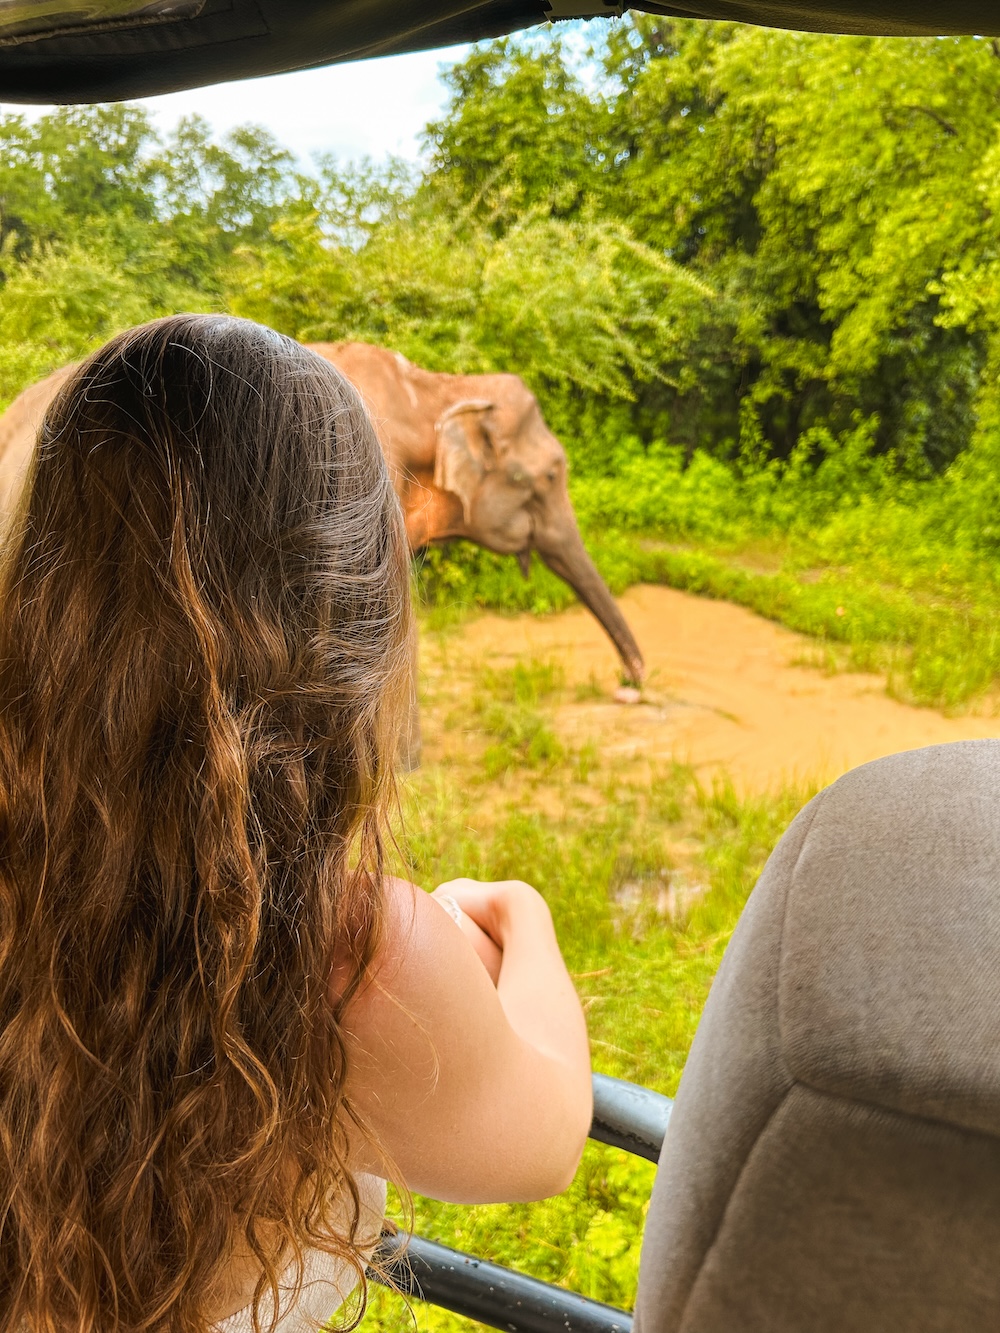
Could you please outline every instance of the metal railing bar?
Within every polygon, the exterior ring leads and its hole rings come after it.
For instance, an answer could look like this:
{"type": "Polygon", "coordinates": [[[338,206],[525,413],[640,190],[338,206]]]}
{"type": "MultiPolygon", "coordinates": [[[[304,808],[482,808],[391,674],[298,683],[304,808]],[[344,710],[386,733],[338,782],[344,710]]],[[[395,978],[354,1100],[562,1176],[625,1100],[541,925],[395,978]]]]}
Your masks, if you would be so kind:
{"type": "Polygon", "coordinates": [[[368,1277],[405,1294],[428,1302],[507,1333],[632,1333],[632,1314],[417,1236],[384,1233],[368,1277]]]}
{"type": "Polygon", "coordinates": [[[673,1105],[671,1099],[644,1087],[606,1075],[593,1074],[594,1113],[589,1138],[623,1149],[657,1163],[673,1105]]]}

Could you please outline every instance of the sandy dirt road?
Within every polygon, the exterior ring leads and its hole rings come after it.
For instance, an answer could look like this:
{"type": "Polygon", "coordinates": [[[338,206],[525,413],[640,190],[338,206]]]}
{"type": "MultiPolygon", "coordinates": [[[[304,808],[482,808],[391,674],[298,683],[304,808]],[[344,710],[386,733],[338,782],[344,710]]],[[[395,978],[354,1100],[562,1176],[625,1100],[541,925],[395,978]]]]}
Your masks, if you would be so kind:
{"type": "MultiPolygon", "coordinates": [[[[937,712],[905,705],[888,697],[881,677],[854,673],[831,675],[793,663],[813,648],[813,642],[734,605],[700,598],[664,587],[642,586],[627,591],[620,603],[646,657],[648,702],[627,707],[612,700],[617,681],[617,657],[599,626],[583,608],[548,617],[480,615],[441,642],[429,635],[422,646],[422,669],[429,687],[459,666],[466,671],[482,666],[503,667],[523,658],[560,662],[570,687],[596,681],[595,697],[562,704],[556,712],[556,729],[570,743],[596,742],[601,755],[653,762],[672,758],[692,764],[704,780],[726,773],[742,792],[773,790],[784,783],[824,784],[860,763],[897,751],[967,738],[1000,736],[1000,718],[980,716],[946,717],[937,712]]],[[[436,747],[435,722],[428,717],[428,758],[436,747]]]]}

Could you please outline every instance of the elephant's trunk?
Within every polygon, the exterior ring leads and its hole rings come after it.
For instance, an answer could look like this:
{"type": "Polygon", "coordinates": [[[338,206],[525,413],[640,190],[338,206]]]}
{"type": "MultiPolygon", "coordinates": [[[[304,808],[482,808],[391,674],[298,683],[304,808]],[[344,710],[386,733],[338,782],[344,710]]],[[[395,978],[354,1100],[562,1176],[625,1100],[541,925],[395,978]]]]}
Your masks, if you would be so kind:
{"type": "Polygon", "coordinates": [[[601,624],[613,642],[621,658],[627,678],[637,686],[642,682],[645,669],[642,655],[637,643],[615,600],[586,550],[576,525],[572,523],[560,532],[557,541],[551,535],[536,531],[535,546],[543,562],[559,577],[569,584],[601,624]]]}

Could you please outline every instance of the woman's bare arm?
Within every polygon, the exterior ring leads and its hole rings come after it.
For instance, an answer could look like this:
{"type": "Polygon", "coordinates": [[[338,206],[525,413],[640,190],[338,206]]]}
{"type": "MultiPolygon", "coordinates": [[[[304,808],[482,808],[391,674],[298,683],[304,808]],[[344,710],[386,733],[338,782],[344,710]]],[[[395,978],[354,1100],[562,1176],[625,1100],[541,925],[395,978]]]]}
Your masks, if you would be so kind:
{"type": "Polygon", "coordinates": [[[496,987],[465,935],[432,898],[400,880],[388,886],[386,944],[370,981],[352,1001],[345,1016],[349,1062],[348,1095],[369,1126],[385,1157],[369,1149],[358,1167],[394,1176],[412,1190],[454,1202],[516,1201],[543,1197],[566,1188],[578,1165],[592,1114],[589,1051],[580,1003],[562,961],[548,909],[537,893],[524,884],[480,885],[461,880],[444,887],[504,951],[496,987]]]}

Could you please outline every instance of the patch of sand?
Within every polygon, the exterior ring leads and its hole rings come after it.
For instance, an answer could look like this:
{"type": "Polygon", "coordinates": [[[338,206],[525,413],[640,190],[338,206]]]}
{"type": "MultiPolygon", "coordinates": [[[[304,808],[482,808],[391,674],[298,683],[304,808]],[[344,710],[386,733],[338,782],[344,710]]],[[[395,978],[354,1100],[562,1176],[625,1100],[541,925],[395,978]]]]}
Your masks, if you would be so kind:
{"type": "Polygon", "coordinates": [[[811,647],[811,641],[736,606],[661,587],[641,586],[627,592],[619,603],[643,651],[647,665],[646,702],[628,707],[613,701],[619,662],[598,623],[582,607],[549,617],[480,615],[442,642],[429,635],[422,648],[422,666],[430,689],[452,670],[503,666],[529,658],[560,662],[569,688],[595,681],[595,697],[561,705],[556,712],[556,730],[573,745],[593,741],[602,755],[640,761],[675,760],[691,763],[704,780],[726,772],[742,792],[772,790],[785,783],[829,782],[852,767],[893,752],[961,739],[1000,736],[1000,719],[977,716],[946,717],[936,711],[909,706],[887,697],[881,676],[853,673],[830,675],[791,663],[811,647]]]}

